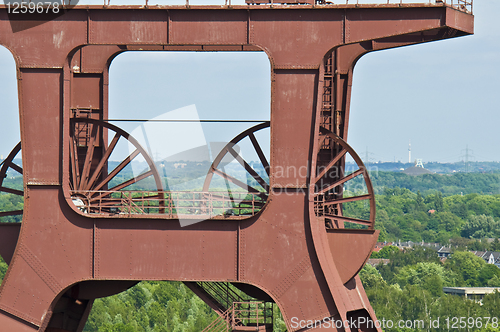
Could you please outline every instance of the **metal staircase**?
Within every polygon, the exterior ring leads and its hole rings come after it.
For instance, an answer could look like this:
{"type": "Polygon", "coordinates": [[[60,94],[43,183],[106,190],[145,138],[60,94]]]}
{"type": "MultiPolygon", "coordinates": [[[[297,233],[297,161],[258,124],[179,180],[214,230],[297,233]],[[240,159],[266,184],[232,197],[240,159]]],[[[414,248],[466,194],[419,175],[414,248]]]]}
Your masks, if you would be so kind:
{"type": "Polygon", "coordinates": [[[257,301],[251,298],[228,282],[185,282],[186,286],[189,288],[205,302],[220,316],[204,329],[203,332],[222,332],[265,331],[269,332],[273,331],[273,302],[257,301]]]}

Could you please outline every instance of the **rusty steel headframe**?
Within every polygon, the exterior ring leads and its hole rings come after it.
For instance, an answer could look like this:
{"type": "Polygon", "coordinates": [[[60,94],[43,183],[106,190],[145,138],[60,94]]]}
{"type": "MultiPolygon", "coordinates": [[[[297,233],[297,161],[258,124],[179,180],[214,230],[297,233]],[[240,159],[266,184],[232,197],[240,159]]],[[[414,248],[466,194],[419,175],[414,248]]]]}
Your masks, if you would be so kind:
{"type": "MultiPolygon", "coordinates": [[[[364,54],[372,51],[473,34],[473,16],[466,9],[438,1],[434,4],[328,5],[168,6],[74,6],[48,19],[41,14],[9,14],[7,6],[0,6],[0,43],[11,51],[17,63],[23,167],[25,201],[22,224],[0,224],[0,253],[10,265],[0,290],[0,326],[2,331],[82,331],[94,299],[119,292],[142,280],[182,280],[208,303],[214,296],[204,284],[229,282],[258,299],[275,302],[280,308],[289,331],[313,329],[291,323],[330,319],[346,320],[358,317],[376,320],[357,274],[370,255],[378,234],[374,228],[375,212],[371,184],[361,161],[346,143],[353,69],[356,61],[364,54]],[[128,134],[107,123],[109,65],[117,54],[131,50],[180,51],[265,51],[270,60],[272,74],[271,135],[271,160],[266,161],[251,129],[242,134],[250,139],[269,176],[269,184],[228,146],[220,153],[233,155],[265,190],[246,189],[254,198],[245,197],[241,210],[253,201],[252,213],[233,216],[210,216],[209,220],[180,228],[177,215],[168,209],[174,195],[159,188],[150,195],[138,197],[113,195],[129,185],[151,176],[158,182],[155,164],[151,161],[147,172],[110,188],[109,181],[137,155],[147,154],[140,146],[114,170],[107,173],[107,159],[119,139],[134,141],[128,134]],[[359,200],[370,202],[369,218],[361,219],[342,215],[342,204],[359,200]],[[343,183],[362,175],[369,190],[368,194],[350,197],[342,197],[343,183]],[[348,153],[356,162],[360,169],[348,175],[330,170],[343,168],[348,153]],[[157,213],[144,214],[144,202],[155,201],[157,213]],[[364,229],[345,228],[344,222],[366,225],[364,229]],[[305,172],[276,172],[283,169],[309,170],[305,172]],[[126,207],[138,213],[117,213],[126,207]]],[[[237,185],[245,186],[218,169],[214,163],[207,177],[221,176],[237,185]]],[[[210,199],[223,201],[229,198],[213,195],[210,199]]],[[[357,330],[347,325],[338,330],[357,330]]],[[[367,325],[359,330],[371,330],[367,325]]]]}

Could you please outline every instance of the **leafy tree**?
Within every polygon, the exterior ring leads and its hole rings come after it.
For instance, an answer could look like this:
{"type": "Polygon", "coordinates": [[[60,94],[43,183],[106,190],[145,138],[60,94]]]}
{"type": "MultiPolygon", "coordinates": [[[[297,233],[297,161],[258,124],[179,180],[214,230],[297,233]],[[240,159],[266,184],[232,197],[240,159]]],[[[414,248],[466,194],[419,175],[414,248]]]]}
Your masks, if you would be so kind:
{"type": "Polygon", "coordinates": [[[434,202],[436,211],[440,212],[443,211],[444,207],[444,206],[443,198],[441,192],[439,192],[435,195],[435,199],[434,202]]]}
{"type": "MultiPolygon", "coordinates": [[[[496,291],[494,293],[486,295],[483,299],[483,306],[488,310],[491,317],[498,317],[499,313],[498,308],[500,308],[500,292],[496,291]]],[[[500,316],[499,319],[500,321],[500,316]]]]}
{"type": "Polygon", "coordinates": [[[205,303],[179,282],[152,282],[142,282],[126,291],[110,297],[96,300],[84,330],[86,332],[99,332],[103,331],[120,332],[154,332],[179,331],[193,332],[202,330],[216,318],[216,314],[205,303]]]}
{"type": "Polygon", "coordinates": [[[477,240],[470,241],[467,246],[467,247],[469,250],[478,251],[487,251],[488,246],[489,246],[485,241],[481,241],[476,239],[477,240]]]}
{"type": "MultiPolygon", "coordinates": [[[[456,282],[456,276],[454,272],[444,268],[442,264],[433,262],[420,262],[415,265],[404,266],[396,275],[396,279],[400,286],[404,286],[408,284],[421,287],[425,289],[434,282],[439,284],[441,286],[454,286],[456,282]]],[[[440,294],[442,290],[440,288],[439,291],[434,291],[434,295],[440,294]]]]}
{"type": "Polygon", "coordinates": [[[461,236],[468,238],[476,238],[478,239],[488,237],[494,237],[500,228],[500,222],[494,220],[492,216],[482,214],[477,216],[471,216],[465,224],[462,229],[461,236]]]}
{"type": "Polygon", "coordinates": [[[385,280],[390,284],[396,283],[397,279],[396,275],[398,274],[400,270],[407,266],[415,266],[421,262],[432,262],[438,264],[440,264],[439,258],[434,250],[421,247],[417,247],[409,250],[394,252],[389,256],[390,260],[389,264],[385,265],[379,264],[377,268],[384,280],[385,280]]]}
{"type": "Polygon", "coordinates": [[[424,289],[430,292],[431,295],[436,297],[442,295],[443,293],[443,280],[440,276],[436,275],[430,275],[423,279],[421,286],[424,289]]]}
{"type": "Polygon", "coordinates": [[[1,256],[0,257],[0,285],[3,280],[3,278],[4,278],[8,268],[8,266],[5,262],[1,256]]]}
{"type": "Polygon", "coordinates": [[[359,273],[360,278],[364,286],[368,288],[372,288],[376,287],[381,284],[385,285],[385,282],[382,277],[378,270],[370,264],[366,264],[361,270],[359,273]]]}
{"type": "Polygon", "coordinates": [[[463,222],[459,217],[452,213],[447,211],[443,212],[441,212],[435,216],[439,219],[439,224],[438,229],[441,230],[451,233],[452,237],[454,235],[458,236],[462,227],[463,222]]]}
{"type": "Polygon", "coordinates": [[[463,278],[465,285],[457,285],[460,286],[471,286],[476,287],[480,286],[481,282],[479,280],[479,272],[487,263],[482,259],[470,252],[466,252],[458,251],[459,252],[454,252],[451,256],[446,262],[447,267],[458,274],[463,278]]]}
{"type": "Polygon", "coordinates": [[[492,264],[485,264],[481,269],[478,274],[478,280],[481,286],[488,286],[488,282],[494,277],[500,278],[500,268],[492,264]]]}
{"type": "Polygon", "coordinates": [[[395,246],[385,246],[378,252],[374,251],[371,256],[373,258],[390,258],[395,252],[399,251],[399,248],[395,246]]]}
{"type": "Polygon", "coordinates": [[[496,275],[494,275],[491,279],[487,280],[486,286],[487,285],[489,287],[500,287],[500,277],[496,275]]]}
{"type": "Polygon", "coordinates": [[[492,241],[490,250],[493,251],[500,251],[500,242],[498,236],[497,236],[493,242],[492,241]]]}
{"type": "Polygon", "coordinates": [[[423,211],[427,208],[426,207],[424,203],[424,200],[419,190],[417,193],[417,196],[415,200],[415,210],[418,211],[423,211]]]}
{"type": "Polygon", "coordinates": [[[455,247],[459,250],[461,251],[465,251],[469,246],[471,242],[471,240],[466,238],[459,237],[455,237],[449,240],[450,244],[455,247]]]}

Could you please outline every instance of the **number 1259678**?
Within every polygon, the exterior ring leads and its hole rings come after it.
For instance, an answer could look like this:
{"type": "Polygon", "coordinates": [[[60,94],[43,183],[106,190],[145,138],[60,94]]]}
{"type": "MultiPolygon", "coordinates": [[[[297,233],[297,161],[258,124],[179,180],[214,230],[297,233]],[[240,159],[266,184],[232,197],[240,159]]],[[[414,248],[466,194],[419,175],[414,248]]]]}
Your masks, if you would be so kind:
{"type": "Polygon", "coordinates": [[[28,13],[32,14],[36,13],[41,14],[46,13],[44,14],[51,13],[56,14],[60,12],[61,8],[60,9],[61,4],[57,2],[7,2],[6,5],[8,14],[24,14],[28,13]]]}

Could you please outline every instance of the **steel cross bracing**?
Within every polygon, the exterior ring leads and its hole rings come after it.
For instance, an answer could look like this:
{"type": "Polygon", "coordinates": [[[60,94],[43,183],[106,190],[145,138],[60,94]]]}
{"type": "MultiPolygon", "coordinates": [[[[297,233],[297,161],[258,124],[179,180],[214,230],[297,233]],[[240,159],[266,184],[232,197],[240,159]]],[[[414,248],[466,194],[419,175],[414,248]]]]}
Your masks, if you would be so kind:
{"type": "MultiPolygon", "coordinates": [[[[343,320],[360,317],[376,319],[357,274],[370,254],[379,233],[374,229],[375,211],[373,190],[361,160],[345,141],[349,122],[349,104],[354,64],[364,54],[372,51],[473,34],[473,18],[468,9],[448,3],[422,4],[287,6],[276,5],[215,6],[88,6],[62,7],[63,11],[48,17],[41,14],[9,14],[7,6],[0,6],[0,43],[13,53],[17,66],[23,166],[8,162],[5,166],[22,172],[24,180],[23,223],[11,225],[0,224],[0,253],[10,266],[0,289],[0,327],[6,331],[81,331],[95,298],[111,295],[133,286],[140,280],[179,280],[187,282],[229,282],[256,300],[277,303],[290,332],[299,329],[291,323],[328,318],[343,320]],[[236,143],[244,137],[250,139],[269,177],[254,173],[246,160],[238,160],[263,190],[247,187],[246,192],[259,196],[253,212],[230,217],[209,215],[210,219],[182,228],[167,202],[175,193],[162,191],[155,164],[131,135],[103,120],[108,119],[108,68],[115,55],[132,50],[181,51],[265,51],[271,63],[271,160],[266,160],[251,128],[233,139],[236,143]],[[114,175],[137,156],[143,156],[149,166],[145,173],[112,185],[114,175]],[[113,170],[107,170],[107,158],[120,139],[134,145],[136,149],[113,170]],[[342,215],[342,204],[362,200],[370,205],[369,216],[363,219],[342,215]],[[158,185],[150,196],[127,195],[125,187],[147,178],[158,185]],[[343,184],[362,176],[369,193],[351,197],[343,196],[343,184]],[[348,154],[355,160],[360,169],[348,174],[343,173],[344,159],[348,154]],[[344,222],[364,225],[364,229],[346,229],[344,222]],[[158,213],[122,213],[126,207],[131,211],[153,211],[158,213]],[[277,172],[284,169],[308,170],[304,172],[277,172]]],[[[214,163],[207,177],[208,188],[211,177],[220,176],[227,181],[233,180],[214,163]]],[[[236,156],[229,146],[221,153],[236,156]]]]}

